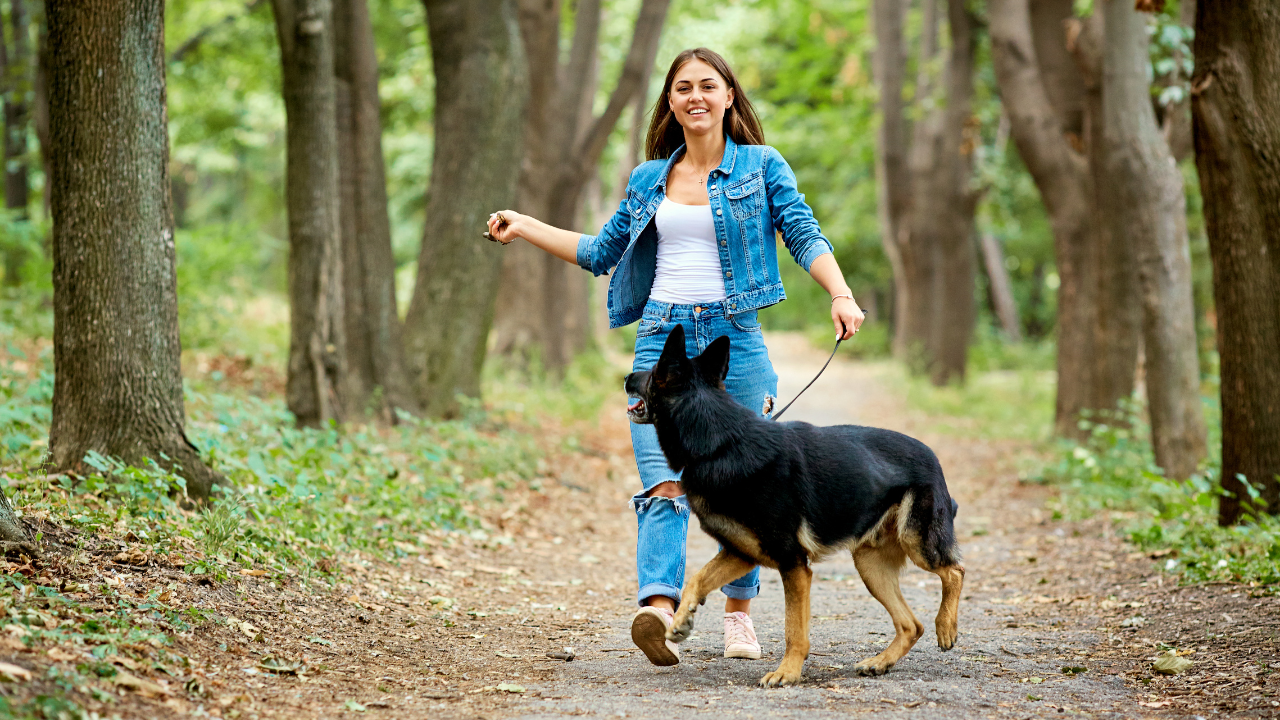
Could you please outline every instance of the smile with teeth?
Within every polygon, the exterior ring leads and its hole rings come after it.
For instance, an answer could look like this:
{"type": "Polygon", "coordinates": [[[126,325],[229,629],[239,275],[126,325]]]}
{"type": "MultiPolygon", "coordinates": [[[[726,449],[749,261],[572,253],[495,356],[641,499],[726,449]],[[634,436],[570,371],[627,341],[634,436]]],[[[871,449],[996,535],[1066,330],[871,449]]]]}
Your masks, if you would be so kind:
{"type": "Polygon", "coordinates": [[[688,115],[698,115],[705,114],[710,111],[705,108],[696,108],[688,111],[688,115]]]}
{"type": "Polygon", "coordinates": [[[626,410],[629,414],[638,416],[643,414],[645,410],[645,404],[643,400],[639,398],[631,398],[626,410]]]}

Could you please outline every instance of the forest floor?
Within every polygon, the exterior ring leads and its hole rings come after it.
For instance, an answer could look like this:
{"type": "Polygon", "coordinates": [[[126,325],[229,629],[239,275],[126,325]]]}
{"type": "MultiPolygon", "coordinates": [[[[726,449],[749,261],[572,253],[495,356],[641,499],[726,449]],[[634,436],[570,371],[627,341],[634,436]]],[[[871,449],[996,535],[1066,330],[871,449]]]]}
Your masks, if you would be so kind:
{"type": "MultiPolygon", "coordinates": [[[[928,717],[1280,717],[1280,598],[1240,585],[1179,586],[1159,569],[1164,560],[1128,547],[1104,517],[1078,522],[1055,520],[1043,506],[1055,490],[1018,482],[1018,468],[1036,448],[1026,441],[982,439],[973,424],[912,411],[893,389],[889,365],[841,361],[790,412],[788,417],[823,424],[850,422],[892,428],[919,437],[937,451],[960,509],[957,525],[967,568],[958,644],[947,654],[935,647],[931,620],[941,595],[937,577],[912,568],[902,574],[904,593],[927,630],[917,646],[886,677],[855,677],[851,666],[886,645],[893,631],[886,611],[868,595],[847,557],[815,567],[811,653],[801,686],[763,691],[754,682],[777,664],[783,652],[781,587],[776,572],[767,570],[752,613],[766,654],[760,661],[723,660],[717,593],[711,596],[678,666],[655,669],[630,644],[628,629],[634,604],[634,518],[626,503],[638,485],[621,398],[588,427],[541,431],[577,434],[579,450],[552,454],[544,483],[507,490],[501,503],[478,509],[484,530],[424,537],[399,564],[354,556],[335,570],[341,578],[329,594],[307,593],[248,574],[214,585],[155,562],[145,567],[91,561],[112,554],[89,543],[40,567],[8,567],[54,584],[92,578],[146,599],[162,586],[165,605],[219,613],[227,623],[198,623],[164,653],[140,647],[113,678],[116,693],[94,692],[91,710],[120,717],[327,718],[685,717],[709,711],[751,717],[824,717],[871,712],[928,717]],[[1177,677],[1154,674],[1151,662],[1169,648],[1193,663],[1177,677]]],[[[13,636],[0,632],[0,659],[34,675],[17,684],[48,684],[59,666],[93,659],[75,645],[29,649],[13,636]]],[[[786,399],[803,385],[825,358],[798,336],[776,335],[769,342],[786,399]]],[[[691,527],[689,556],[691,572],[712,556],[715,543],[691,527]]],[[[48,523],[48,541],[57,546],[59,529],[48,523]]]]}

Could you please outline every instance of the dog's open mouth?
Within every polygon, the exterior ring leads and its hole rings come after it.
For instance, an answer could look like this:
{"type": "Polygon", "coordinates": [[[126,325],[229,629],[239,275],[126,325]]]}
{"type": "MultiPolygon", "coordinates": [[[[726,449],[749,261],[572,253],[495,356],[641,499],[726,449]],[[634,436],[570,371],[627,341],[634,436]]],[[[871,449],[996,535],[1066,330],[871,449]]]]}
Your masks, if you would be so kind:
{"type": "Polygon", "coordinates": [[[642,424],[650,422],[648,408],[643,399],[636,397],[630,397],[627,409],[627,413],[631,422],[642,424]]]}

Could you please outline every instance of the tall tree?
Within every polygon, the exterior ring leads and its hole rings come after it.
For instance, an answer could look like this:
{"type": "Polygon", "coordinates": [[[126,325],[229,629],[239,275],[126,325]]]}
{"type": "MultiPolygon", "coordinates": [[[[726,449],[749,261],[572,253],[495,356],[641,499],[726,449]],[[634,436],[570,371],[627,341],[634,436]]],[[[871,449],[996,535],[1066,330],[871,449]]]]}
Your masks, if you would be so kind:
{"type": "MultiPolygon", "coordinates": [[[[1113,197],[1108,214],[1111,236],[1117,245],[1133,245],[1141,291],[1142,335],[1145,351],[1145,379],[1155,460],[1171,478],[1185,479],[1195,472],[1206,451],[1205,428],[1199,392],[1200,384],[1185,199],[1182,178],[1154,114],[1150,92],[1147,16],[1135,10],[1129,2],[1111,1],[1098,10],[1105,13],[1105,44],[1102,96],[1107,193],[1113,197]]],[[[1132,267],[1123,267],[1124,272],[1132,274],[1132,267]]]]}
{"type": "Polygon", "coordinates": [[[1280,15],[1269,0],[1244,0],[1232,3],[1199,2],[1197,7],[1194,46],[1195,69],[1192,85],[1193,136],[1214,274],[1214,290],[1221,369],[1222,442],[1221,485],[1235,495],[1221,499],[1219,521],[1224,524],[1236,523],[1242,514],[1240,475],[1261,490],[1269,513],[1280,512],[1280,365],[1275,361],[1280,352],[1280,53],[1280,15]]]}
{"type": "Polygon", "coordinates": [[[162,0],[50,0],[47,4],[49,43],[50,162],[54,169],[52,186],[55,380],[49,448],[56,469],[84,472],[83,458],[90,450],[134,462],[148,456],[167,466],[180,466],[190,496],[206,499],[218,475],[208,468],[185,435],[176,290],[174,234],[170,207],[162,0]]]}
{"type": "MultiPolygon", "coordinates": [[[[29,167],[27,144],[31,123],[31,103],[35,74],[35,55],[32,51],[30,39],[30,18],[26,0],[10,0],[11,42],[6,42],[4,34],[0,29],[0,85],[3,89],[4,129],[3,154],[5,207],[24,220],[27,216],[29,201],[29,167]]],[[[12,285],[18,283],[24,254],[22,248],[14,246],[9,249],[4,260],[5,283],[12,285]]]]}
{"type": "Polygon", "coordinates": [[[330,0],[272,0],[283,69],[282,86],[286,112],[286,194],[289,234],[289,287],[291,330],[286,392],[288,406],[301,425],[313,426],[344,418],[348,394],[343,384],[346,377],[346,344],[340,235],[332,11],[330,0]]]}
{"type": "Polygon", "coordinates": [[[937,385],[962,378],[976,310],[974,298],[975,254],[972,240],[977,193],[971,186],[973,138],[969,136],[975,48],[974,22],[960,1],[946,1],[950,44],[942,67],[940,88],[935,89],[935,68],[941,51],[938,39],[940,0],[925,0],[915,96],[920,99],[920,118],[914,123],[908,147],[902,98],[906,58],[902,32],[905,4],[891,0],[876,0],[874,14],[877,45],[875,60],[883,116],[880,133],[880,158],[882,237],[894,271],[896,324],[894,342],[895,352],[929,374],[937,385]]]}
{"type": "Polygon", "coordinates": [[[517,174],[511,171],[521,153],[527,70],[516,15],[515,0],[424,0],[436,79],[434,154],[417,278],[405,325],[405,341],[410,377],[424,412],[440,417],[456,413],[458,395],[478,396],[480,371],[485,355],[503,255],[514,249],[496,247],[479,238],[490,212],[513,204],[517,174]]]}
{"type": "Polygon", "coordinates": [[[1128,251],[1125,243],[1111,243],[1096,185],[1102,132],[1100,67],[1102,51],[1100,26],[1072,21],[1072,0],[991,0],[987,10],[996,78],[1014,142],[1039,191],[1053,230],[1059,285],[1057,307],[1057,391],[1055,413],[1055,432],[1066,437],[1082,437],[1077,421],[1086,409],[1110,409],[1133,389],[1140,313],[1130,280],[1131,265],[1115,259],[1128,251]]]}
{"type": "Polygon", "coordinates": [[[400,322],[396,307],[395,274],[383,153],[377,58],[367,0],[334,0],[334,60],[336,123],[339,173],[340,224],[343,270],[348,406],[355,413],[371,408],[391,422],[395,420],[394,408],[413,411],[418,407],[407,382],[400,322]]]}
{"type": "MultiPolygon", "coordinates": [[[[643,81],[654,62],[670,0],[643,0],[621,73],[603,113],[592,117],[598,60],[601,0],[578,0],[573,24],[574,32],[569,54],[561,61],[562,0],[519,0],[521,33],[527,53],[530,92],[517,204],[520,210],[558,227],[573,228],[578,224],[585,189],[596,170],[608,138],[624,109],[642,89],[643,81]]],[[[539,347],[548,368],[561,370],[587,343],[590,330],[587,299],[588,277],[581,271],[522,242],[508,250],[498,299],[496,328],[500,353],[539,347]]]]}

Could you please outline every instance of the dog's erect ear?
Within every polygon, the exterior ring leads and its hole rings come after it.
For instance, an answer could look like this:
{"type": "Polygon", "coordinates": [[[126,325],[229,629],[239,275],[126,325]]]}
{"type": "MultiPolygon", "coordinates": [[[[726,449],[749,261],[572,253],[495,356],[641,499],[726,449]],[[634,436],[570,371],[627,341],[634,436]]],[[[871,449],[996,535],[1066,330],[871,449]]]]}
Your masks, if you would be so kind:
{"type": "Polygon", "coordinates": [[[722,386],[728,372],[730,348],[730,339],[726,336],[720,336],[710,344],[707,348],[697,359],[697,366],[703,377],[714,384],[722,386]]]}
{"type": "Polygon", "coordinates": [[[653,370],[653,379],[660,386],[670,385],[679,379],[684,373],[689,362],[685,348],[685,334],[682,325],[677,324],[669,334],[662,353],[653,370]]]}
{"type": "Polygon", "coordinates": [[[665,360],[670,360],[683,359],[687,358],[685,347],[685,333],[682,325],[678,324],[669,334],[665,343],[661,358],[665,360]]]}

